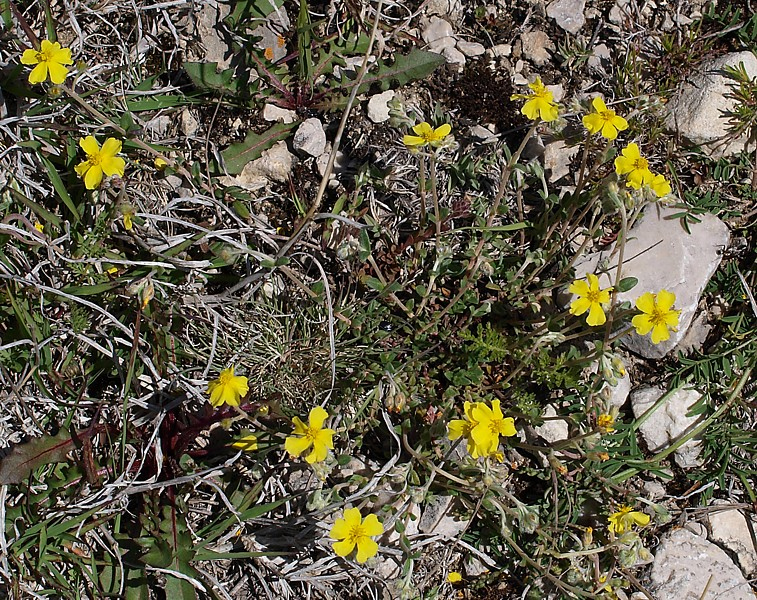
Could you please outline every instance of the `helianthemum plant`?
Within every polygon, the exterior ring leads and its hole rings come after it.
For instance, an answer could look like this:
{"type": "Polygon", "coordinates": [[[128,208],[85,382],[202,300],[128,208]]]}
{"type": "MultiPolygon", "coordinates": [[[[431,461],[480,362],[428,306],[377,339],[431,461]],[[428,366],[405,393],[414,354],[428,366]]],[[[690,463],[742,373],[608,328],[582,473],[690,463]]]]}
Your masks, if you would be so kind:
{"type": "Polygon", "coordinates": [[[598,97],[593,99],[592,104],[594,111],[583,117],[582,121],[584,125],[591,134],[599,134],[603,137],[609,140],[616,140],[619,131],[627,130],[628,122],[622,117],[616,114],[614,110],[608,109],[605,103],[601,98],[598,97]]]}
{"type": "Polygon", "coordinates": [[[410,148],[419,148],[428,145],[432,147],[436,147],[442,145],[451,131],[451,126],[446,123],[434,129],[428,122],[423,122],[412,127],[414,135],[409,134],[403,135],[403,143],[410,148]]]}
{"type": "Polygon", "coordinates": [[[87,159],[74,167],[78,175],[83,178],[86,188],[91,190],[98,188],[101,184],[104,176],[112,176],[116,175],[123,177],[125,170],[125,160],[117,155],[122,149],[122,142],[114,138],[107,138],[101,149],[94,136],[88,136],[80,140],[79,144],[86,154],[87,159]]]}
{"type": "Polygon", "coordinates": [[[527,100],[520,111],[530,120],[536,120],[541,119],[542,121],[549,122],[557,120],[559,116],[559,108],[554,99],[553,93],[544,85],[538,76],[533,83],[527,84],[533,93],[529,94],[513,94],[510,100],[527,100]]]}
{"type": "Polygon", "coordinates": [[[333,443],[334,430],[324,427],[325,421],[328,417],[328,413],[320,406],[316,406],[309,412],[309,421],[307,425],[298,417],[293,418],[294,431],[292,436],[285,438],[285,448],[288,453],[294,456],[299,456],[308,450],[313,448],[304,459],[311,464],[325,460],[329,450],[334,448],[333,443]]]}
{"type": "Polygon", "coordinates": [[[28,79],[31,84],[36,84],[44,82],[49,78],[52,83],[58,85],[64,82],[70,70],[65,66],[73,64],[70,49],[62,47],[58,42],[51,42],[47,40],[42,40],[39,50],[28,49],[22,54],[21,61],[23,65],[35,65],[30,73],[28,79]]]}
{"type": "Polygon", "coordinates": [[[378,544],[371,538],[382,534],[385,530],[375,514],[369,514],[363,519],[358,508],[345,509],[343,518],[337,518],[330,532],[330,536],[337,541],[331,545],[338,556],[346,557],[357,547],[356,561],[362,564],[378,553],[378,544]]]}
{"type": "Polygon", "coordinates": [[[676,295],[666,290],[662,290],[657,294],[648,292],[639,297],[636,301],[636,307],[641,313],[633,317],[632,324],[635,328],[638,335],[644,336],[651,331],[651,339],[654,344],[669,340],[671,330],[676,331],[679,323],[680,310],[672,309],[676,299],[676,295]]]}
{"type": "Polygon", "coordinates": [[[234,366],[222,371],[217,379],[211,381],[208,385],[207,392],[210,396],[210,403],[215,408],[222,406],[224,404],[235,407],[239,405],[242,398],[247,395],[249,389],[248,384],[248,378],[234,375],[234,366]]]}
{"type": "Polygon", "coordinates": [[[606,316],[603,308],[610,302],[610,293],[614,290],[612,286],[604,289],[600,289],[599,281],[596,275],[589,273],[586,280],[575,280],[569,287],[569,291],[579,297],[570,304],[570,313],[576,316],[580,316],[588,311],[586,322],[591,326],[598,326],[603,325],[606,321],[606,316]]]}

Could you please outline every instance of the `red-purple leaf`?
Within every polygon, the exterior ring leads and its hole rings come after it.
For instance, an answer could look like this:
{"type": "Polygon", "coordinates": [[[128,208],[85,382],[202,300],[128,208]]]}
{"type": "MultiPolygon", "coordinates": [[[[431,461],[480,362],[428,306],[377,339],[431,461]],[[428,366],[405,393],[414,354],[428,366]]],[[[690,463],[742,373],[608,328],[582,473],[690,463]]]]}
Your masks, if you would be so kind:
{"type": "Polygon", "coordinates": [[[24,444],[14,446],[8,455],[0,461],[0,484],[5,485],[22,483],[34,470],[43,465],[64,461],[68,453],[75,448],[75,443],[71,436],[65,429],[61,429],[57,435],[53,436],[46,435],[32,440],[24,444]]]}

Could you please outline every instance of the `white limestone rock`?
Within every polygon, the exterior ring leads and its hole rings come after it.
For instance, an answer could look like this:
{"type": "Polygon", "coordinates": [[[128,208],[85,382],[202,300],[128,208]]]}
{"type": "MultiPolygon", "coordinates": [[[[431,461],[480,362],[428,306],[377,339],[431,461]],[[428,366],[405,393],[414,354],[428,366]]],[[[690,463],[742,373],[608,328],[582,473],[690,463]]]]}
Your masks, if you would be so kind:
{"type": "Polygon", "coordinates": [[[392,90],[387,90],[387,91],[374,95],[369,99],[367,107],[367,117],[374,123],[381,123],[387,121],[390,117],[388,104],[394,97],[396,93],[392,90]]]}
{"type": "Polygon", "coordinates": [[[728,600],[755,600],[755,594],[741,572],[724,551],[714,544],[699,536],[685,529],[677,529],[664,536],[657,550],[651,572],[648,587],[656,600],[701,600],[704,589],[708,590],[705,598],[728,600]]]}
{"type": "Polygon", "coordinates": [[[233,53],[230,47],[229,40],[224,39],[224,32],[218,25],[230,14],[230,4],[222,3],[203,3],[202,8],[197,14],[195,19],[191,21],[194,25],[195,38],[200,40],[204,51],[196,54],[190,51],[188,55],[190,60],[194,60],[211,63],[215,62],[220,70],[229,69],[233,53]]]}
{"type": "Polygon", "coordinates": [[[546,11],[548,17],[554,19],[557,25],[567,32],[575,35],[582,29],[586,21],[584,16],[585,4],[585,0],[555,0],[549,4],[546,11]]]}
{"type": "Polygon", "coordinates": [[[295,150],[312,156],[317,157],[323,154],[326,144],[326,135],[321,121],[317,118],[309,118],[302,122],[295,132],[292,143],[295,150]]]}
{"type": "Polygon", "coordinates": [[[520,39],[522,47],[522,54],[525,59],[530,60],[535,66],[544,66],[551,58],[551,52],[555,51],[555,46],[547,34],[539,29],[521,34],[520,39]]]}
{"type": "Polygon", "coordinates": [[[181,129],[184,135],[191,138],[198,130],[200,126],[199,122],[190,111],[189,109],[184,109],[180,116],[181,129]]]}
{"type": "MultiPolygon", "coordinates": [[[[571,173],[570,165],[578,152],[578,146],[569,146],[562,140],[556,140],[549,143],[545,146],[543,158],[544,162],[544,168],[549,182],[554,183],[558,182],[571,173]]],[[[575,184],[575,180],[569,182],[575,184]]]]}
{"type": "MultiPolygon", "coordinates": [[[[691,389],[679,389],[672,393],[638,428],[651,452],[658,452],[668,447],[696,426],[703,419],[702,415],[688,416],[690,409],[702,397],[698,391],[691,389]]],[[[631,393],[631,400],[634,416],[638,419],[662,397],[664,391],[657,387],[643,387],[631,393]]],[[[701,466],[701,440],[694,438],[689,440],[674,452],[674,459],[681,468],[692,468],[701,466]]]]}
{"type": "Polygon", "coordinates": [[[453,502],[454,498],[451,496],[434,496],[426,505],[424,509],[418,525],[419,531],[428,534],[438,535],[445,539],[453,539],[460,535],[467,527],[470,522],[469,518],[461,520],[455,517],[452,513],[454,507],[453,502]]]}
{"type": "Polygon", "coordinates": [[[238,186],[248,190],[253,191],[264,187],[271,181],[283,183],[288,180],[291,174],[294,161],[294,157],[287,148],[286,142],[280,141],[271,148],[263,152],[261,157],[247,164],[239,175],[232,177],[221,177],[221,183],[230,186],[238,186]]]}
{"type": "Polygon", "coordinates": [[[458,41],[457,43],[457,47],[465,56],[470,58],[477,57],[483,55],[486,51],[485,47],[481,44],[476,42],[458,41]]]}
{"type": "Polygon", "coordinates": [[[696,74],[686,79],[678,89],[666,108],[665,126],[693,144],[706,145],[712,152],[713,157],[717,158],[734,154],[743,150],[748,137],[748,132],[736,139],[728,139],[728,120],[722,112],[734,109],[737,100],[727,97],[735,83],[723,75],[722,70],[727,66],[736,67],[742,62],[749,77],[753,79],[757,76],[757,57],[749,50],[725,55],[703,63],[696,74]]]}
{"type": "Polygon", "coordinates": [[[535,432],[549,444],[568,439],[569,429],[567,422],[562,419],[555,419],[557,412],[553,405],[546,405],[543,416],[549,419],[545,421],[543,425],[534,428],[535,432]]]}
{"type": "Polygon", "coordinates": [[[739,509],[732,506],[730,502],[721,499],[713,501],[711,509],[720,505],[723,510],[714,510],[708,513],[708,517],[710,533],[710,540],[731,550],[745,573],[748,575],[757,572],[757,554],[750,533],[749,527],[745,516],[739,509]]]}
{"type": "Polygon", "coordinates": [[[445,59],[448,65],[458,72],[462,71],[466,63],[465,55],[453,46],[451,47],[444,47],[441,52],[442,55],[445,59]]]}
{"type": "MultiPolygon", "coordinates": [[[[689,224],[691,235],[683,228],[678,219],[670,217],[680,211],[658,204],[651,204],[646,207],[641,218],[631,230],[625,248],[622,276],[638,278],[638,284],[631,290],[618,294],[618,302],[629,301],[633,305],[638,297],[645,292],[658,293],[662,288],[676,294],[675,308],[680,311],[678,332],[672,332],[669,341],[653,344],[650,335],[638,336],[634,331],[623,338],[623,344],[632,351],[647,358],[661,358],[673,350],[684,337],[694,317],[703,290],[720,263],[723,250],[728,247],[729,235],[728,226],[711,214],[701,215],[701,222],[689,224]]],[[[576,277],[580,279],[588,273],[596,273],[602,287],[613,286],[617,264],[617,253],[605,272],[598,273],[598,267],[609,258],[614,245],[608,250],[588,255],[576,265],[576,277]]]]}
{"type": "Polygon", "coordinates": [[[286,124],[293,123],[297,118],[296,112],[292,110],[282,108],[272,104],[268,103],[264,105],[262,115],[264,120],[270,122],[280,122],[286,124]]]}
{"type": "Polygon", "coordinates": [[[441,53],[444,48],[454,47],[456,43],[452,26],[447,20],[436,16],[431,17],[421,33],[422,38],[428,45],[430,50],[437,53],[441,53]]]}

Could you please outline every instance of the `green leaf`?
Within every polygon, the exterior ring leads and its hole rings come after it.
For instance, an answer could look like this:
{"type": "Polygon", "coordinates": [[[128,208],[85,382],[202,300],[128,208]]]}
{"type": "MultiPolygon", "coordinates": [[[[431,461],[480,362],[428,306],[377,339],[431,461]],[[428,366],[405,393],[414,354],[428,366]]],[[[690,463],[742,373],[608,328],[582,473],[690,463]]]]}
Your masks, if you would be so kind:
{"type": "Polygon", "coordinates": [[[251,19],[264,19],[283,6],[285,0],[239,0],[233,3],[234,11],[224,20],[229,24],[232,29],[236,29],[238,25],[251,19]]]}
{"type": "MultiPolygon", "coordinates": [[[[398,86],[402,86],[412,81],[422,79],[429,75],[438,67],[447,62],[441,55],[428,51],[413,48],[408,55],[395,55],[395,61],[390,65],[379,60],[379,68],[366,74],[359,88],[359,93],[367,92],[372,85],[378,84],[382,90],[388,90],[395,81],[398,86]]],[[[357,82],[355,81],[343,82],[342,87],[352,88],[357,82]]]]}
{"type": "Polygon", "coordinates": [[[71,213],[75,223],[80,223],[80,217],[78,209],[71,198],[61,178],[52,162],[39,152],[39,157],[46,168],[51,182],[58,195],[71,213]]]}
{"type": "Polygon", "coordinates": [[[64,461],[68,453],[75,448],[75,442],[67,431],[61,429],[56,436],[46,435],[32,440],[27,443],[14,446],[11,451],[0,463],[0,485],[18,484],[28,478],[32,472],[41,466],[64,461]]]}
{"type": "Polygon", "coordinates": [[[622,293],[630,290],[634,288],[638,283],[638,279],[634,277],[627,277],[620,280],[618,287],[618,292],[622,293]]]}
{"type": "Polygon", "coordinates": [[[258,88],[256,83],[251,84],[247,76],[238,76],[233,68],[218,71],[218,62],[184,62],[183,68],[197,88],[204,91],[218,91],[242,97],[249,97],[253,89],[258,88]]]}
{"type": "Polygon", "coordinates": [[[243,142],[231,145],[221,153],[227,173],[234,175],[239,174],[247,163],[260,157],[262,152],[270,148],[277,142],[288,137],[289,133],[296,125],[296,123],[288,124],[278,123],[260,135],[250,132],[243,142]]]}

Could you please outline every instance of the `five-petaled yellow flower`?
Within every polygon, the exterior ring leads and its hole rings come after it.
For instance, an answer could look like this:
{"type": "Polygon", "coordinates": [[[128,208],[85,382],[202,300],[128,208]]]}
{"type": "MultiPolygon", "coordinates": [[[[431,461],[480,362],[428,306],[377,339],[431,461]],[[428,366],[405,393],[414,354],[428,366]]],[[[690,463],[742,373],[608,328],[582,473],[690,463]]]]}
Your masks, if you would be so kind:
{"type": "Polygon", "coordinates": [[[21,59],[23,65],[36,65],[29,74],[28,81],[32,84],[42,83],[49,78],[56,85],[64,82],[69,71],[64,65],[72,65],[71,49],[61,47],[60,43],[43,40],[39,50],[28,49],[23,52],[21,59]]]}
{"type": "Polygon", "coordinates": [[[632,529],[633,525],[644,526],[648,524],[650,520],[650,516],[640,511],[633,511],[630,506],[624,505],[619,507],[619,510],[608,517],[609,524],[608,527],[609,531],[617,535],[621,535],[632,529]]]}
{"type": "Polygon", "coordinates": [[[618,175],[626,175],[627,185],[635,189],[640,189],[642,185],[651,184],[654,178],[653,174],[649,168],[648,160],[641,155],[637,143],[630,143],[623,150],[620,156],[616,158],[614,162],[616,171],[618,175]]]}
{"type": "Polygon", "coordinates": [[[671,193],[672,189],[670,184],[668,180],[661,174],[655,174],[652,180],[649,184],[649,187],[654,191],[655,195],[659,198],[663,197],[671,193]]]}
{"type": "Polygon", "coordinates": [[[356,559],[359,563],[363,563],[378,553],[378,545],[371,537],[381,535],[384,531],[383,525],[373,513],[362,519],[359,509],[354,508],[344,510],[344,518],[337,518],[330,532],[330,537],[339,541],[333,542],[332,547],[337,555],[343,557],[348,556],[357,545],[356,559]]]}
{"type": "Polygon", "coordinates": [[[569,292],[575,294],[580,297],[573,301],[570,306],[570,314],[577,316],[581,315],[588,311],[588,315],[586,321],[589,326],[598,326],[603,325],[606,321],[606,316],[602,305],[610,302],[610,293],[614,290],[612,286],[601,291],[599,281],[596,275],[589,273],[587,276],[587,281],[581,280],[575,280],[569,287],[569,292]]]}
{"type": "Polygon", "coordinates": [[[246,377],[234,375],[234,367],[232,366],[220,373],[219,377],[208,384],[207,394],[210,394],[210,403],[215,408],[222,406],[224,404],[231,406],[239,406],[242,398],[247,395],[249,390],[248,381],[246,377]]]}
{"type": "Polygon", "coordinates": [[[83,178],[86,189],[95,189],[101,185],[104,175],[110,176],[117,175],[123,177],[125,169],[125,162],[123,158],[116,156],[121,150],[122,142],[114,138],[107,138],[101,149],[94,136],[87,136],[80,140],[79,144],[86,154],[88,159],[76,165],[75,169],[79,176],[83,178]]]}
{"type": "Polygon", "coordinates": [[[680,311],[672,308],[676,299],[676,295],[663,289],[657,294],[645,293],[636,300],[636,308],[642,312],[633,318],[632,323],[638,335],[645,335],[651,331],[651,339],[654,344],[668,340],[670,336],[670,330],[677,331],[680,311]]]}
{"type": "Polygon", "coordinates": [[[604,101],[601,98],[597,97],[591,102],[595,112],[590,113],[583,117],[582,121],[584,125],[591,134],[599,133],[608,140],[616,140],[619,131],[627,130],[628,122],[622,117],[616,115],[615,111],[607,108],[604,101]]]}
{"type": "Polygon", "coordinates": [[[474,459],[491,456],[497,458],[501,455],[498,451],[500,435],[508,437],[515,435],[517,431],[514,425],[514,420],[510,417],[505,418],[501,410],[499,400],[493,400],[491,408],[483,402],[472,403],[464,402],[465,419],[451,420],[448,425],[449,438],[453,441],[462,437],[466,438],[468,452],[474,459]]]}
{"type": "Polygon", "coordinates": [[[258,449],[258,443],[257,436],[253,434],[249,434],[242,437],[236,441],[231,444],[234,448],[245,451],[253,451],[258,449]]]}
{"type": "Polygon", "coordinates": [[[285,439],[285,450],[295,456],[299,456],[312,446],[312,450],[304,459],[311,464],[325,460],[328,454],[328,450],[334,448],[333,443],[334,430],[323,427],[325,421],[328,417],[328,413],[320,406],[316,406],[310,411],[308,425],[305,425],[299,417],[293,417],[294,430],[293,435],[285,439]]]}
{"type": "Polygon", "coordinates": [[[451,126],[446,123],[435,129],[427,122],[423,122],[412,127],[412,130],[416,135],[407,134],[403,136],[403,143],[409,147],[419,147],[427,145],[436,147],[442,144],[451,131],[451,126]]]}
{"type": "Polygon", "coordinates": [[[546,122],[557,121],[559,114],[559,109],[554,100],[553,94],[543,84],[539,76],[535,81],[527,86],[532,90],[533,94],[513,94],[510,100],[527,100],[520,111],[530,120],[535,120],[540,119],[546,122]]]}

